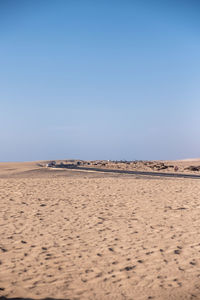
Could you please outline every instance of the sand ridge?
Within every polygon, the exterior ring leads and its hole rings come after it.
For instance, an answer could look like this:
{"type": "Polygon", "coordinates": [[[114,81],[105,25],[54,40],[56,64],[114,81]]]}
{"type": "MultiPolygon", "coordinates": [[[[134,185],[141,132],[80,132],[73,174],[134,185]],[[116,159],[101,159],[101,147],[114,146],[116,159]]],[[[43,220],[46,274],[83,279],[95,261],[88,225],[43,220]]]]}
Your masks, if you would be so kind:
{"type": "MultiPolygon", "coordinates": [[[[122,175],[99,175],[66,171],[50,171],[41,169],[31,163],[14,170],[5,170],[6,166],[1,166],[0,191],[0,209],[1,213],[0,226],[0,269],[0,296],[13,297],[30,297],[36,299],[47,297],[69,299],[200,299],[200,286],[199,282],[200,272],[199,260],[200,256],[200,202],[200,186],[198,180],[186,179],[153,178],[122,175]]],[[[8,168],[13,169],[18,167],[10,164],[8,168]]]]}

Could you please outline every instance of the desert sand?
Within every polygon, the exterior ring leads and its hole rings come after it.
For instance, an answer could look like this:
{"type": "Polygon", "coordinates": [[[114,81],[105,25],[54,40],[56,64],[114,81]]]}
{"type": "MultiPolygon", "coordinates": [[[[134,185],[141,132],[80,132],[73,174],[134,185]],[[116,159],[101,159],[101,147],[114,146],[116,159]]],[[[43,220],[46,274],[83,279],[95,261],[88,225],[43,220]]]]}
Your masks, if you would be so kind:
{"type": "MultiPolygon", "coordinates": [[[[39,299],[50,297],[57,299],[137,299],[200,299],[200,179],[154,177],[146,176],[64,170],[54,170],[40,167],[35,161],[28,163],[0,163],[0,296],[39,299]]],[[[182,166],[194,165],[191,161],[175,162],[182,166]]],[[[200,165],[200,161],[196,161],[195,165],[200,165]]]]}

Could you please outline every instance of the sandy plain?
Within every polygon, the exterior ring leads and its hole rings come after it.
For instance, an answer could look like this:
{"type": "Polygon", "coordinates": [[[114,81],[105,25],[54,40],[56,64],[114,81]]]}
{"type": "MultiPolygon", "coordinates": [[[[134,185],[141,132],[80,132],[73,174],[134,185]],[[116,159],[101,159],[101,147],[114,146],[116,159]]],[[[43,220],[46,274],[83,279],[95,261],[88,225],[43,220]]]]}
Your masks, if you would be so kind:
{"type": "MultiPolygon", "coordinates": [[[[137,299],[200,299],[200,179],[155,177],[65,170],[53,170],[39,167],[36,163],[0,163],[0,295],[6,299],[15,297],[38,299],[49,297],[56,299],[137,299]]],[[[178,163],[182,165],[190,163],[186,161],[178,163]]]]}

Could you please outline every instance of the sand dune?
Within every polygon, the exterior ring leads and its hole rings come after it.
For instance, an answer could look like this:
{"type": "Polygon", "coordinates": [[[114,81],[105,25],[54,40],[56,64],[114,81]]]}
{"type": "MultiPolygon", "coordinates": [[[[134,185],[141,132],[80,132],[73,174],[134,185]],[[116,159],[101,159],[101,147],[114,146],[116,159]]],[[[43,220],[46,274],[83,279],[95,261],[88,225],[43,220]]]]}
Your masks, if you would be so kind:
{"type": "Polygon", "coordinates": [[[0,209],[1,213],[0,224],[0,296],[11,297],[26,297],[37,299],[48,297],[66,299],[200,299],[200,201],[200,181],[189,179],[156,178],[114,174],[103,174],[80,172],[68,170],[50,170],[40,167],[35,163],[0,163],[0,209]]]}

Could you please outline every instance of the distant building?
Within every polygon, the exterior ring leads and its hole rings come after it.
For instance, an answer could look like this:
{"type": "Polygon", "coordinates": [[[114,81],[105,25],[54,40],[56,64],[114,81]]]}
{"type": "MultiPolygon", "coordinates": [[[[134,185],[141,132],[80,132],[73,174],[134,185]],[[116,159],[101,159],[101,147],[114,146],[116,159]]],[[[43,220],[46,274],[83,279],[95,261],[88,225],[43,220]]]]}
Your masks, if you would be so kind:
{"type": "Polygon", "coordinates": [[[56,166],[56,162],[54,161],[48,163],[47,162],[46,167],[52,167],[56,166]]]}
{"type": "Polygon", "coordinates": [[[53,166],[49,163],[45,165],[47,166],[45,167],[51,167],[53,166]]]}

